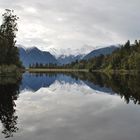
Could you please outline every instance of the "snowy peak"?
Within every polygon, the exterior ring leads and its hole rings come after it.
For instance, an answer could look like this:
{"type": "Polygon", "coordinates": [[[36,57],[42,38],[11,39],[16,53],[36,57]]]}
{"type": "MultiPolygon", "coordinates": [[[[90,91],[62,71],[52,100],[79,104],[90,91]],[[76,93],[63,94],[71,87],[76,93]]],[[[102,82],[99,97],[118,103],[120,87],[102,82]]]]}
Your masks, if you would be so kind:
{"type": "Polygon", "coordinates": [[[88,45],[84,45],[80,48],[64,48],[66,49],[62,48],[64,49],[60,48],[59,49],[55,48],[48,48],[47,50],[57,58],[58,58],[64,55],[65,57],[74,56],[82,55],[83,56],[87,54],[93,50],[95,49],[95,47],[88,45]]]}
{"type": "Polygon", "coordinates": [[[61,64],[68,64],[77,60],[79,60],[83,59],[84,55],[78,55],[76,56],[72,55],[68,56],[62,55],[59,57],[57,58],[59,59],[57,59],[60,65],[61,64]]]}
{"type": "Polygon", "coordinates": [[[42,51],[40,50],[36,47],[34,47],[26,49],[22,47],[18,47],[19,49],[20,58],[22,62],[25,67],[29,67],[30,63],[31,65],[34,64],[39,63],[46,64],[53,63],[51,64],[56,64],[58,63],[56,59],[53,55],[48,52],[42,51]]]}

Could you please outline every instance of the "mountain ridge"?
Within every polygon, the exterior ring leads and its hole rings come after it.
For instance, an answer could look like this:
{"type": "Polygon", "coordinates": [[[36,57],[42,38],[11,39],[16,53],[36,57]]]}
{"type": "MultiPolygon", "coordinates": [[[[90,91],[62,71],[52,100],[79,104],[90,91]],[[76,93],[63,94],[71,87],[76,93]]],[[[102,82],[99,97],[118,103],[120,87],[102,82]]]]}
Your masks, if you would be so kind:
{"type": "Polygon", "coordinates": [[[116,45],[110,45],[112,46],[108,46],[103,48],[96,49],[92,51],[86,55],[85,55],[83,59],[86,60],[96,57],[102,55],[106,55],[110,54],[114,51],[119,48],[119,44],[118,46],[116,45]]]}
{"type": "Polygon", "coordinates": [[[53,63],[51,64],[56,64],[58,63],[55,57],[50,53],[46,51],[42,51],[40,50],[36,47],[29,49],[25,49],[27,50],[23,49],[25,48],[19,47],[18,46],[19,50],[20,59],[25,67],[29,67],[30,65],[38,63],[46,64],[53,63]]]}
{"type": "Polygon", "coordinates": [[[77,61],[84,59],[82,60],[87,60],[94,57],[101,55],[101,54],[106,55],[112,53],[116,48],[117,50],[118,46],[113,45],[106,47],[93,50],[90,52],[86,54],[70,55],[69,56],[64,54],[59,56],[60,57],[57,57],[53,55],[48,51],[43,51],[38,48],[34,46],[29,48],[27,48],[21,45],[20,45],[18,46],[17,46],[19,50],[20,58],[20,60],[24,63],[22,64],[26,67],[29,67],[30,63],[32,65],[37,63],[40,64],[40,63],[44,64],[48,64],[50,63],[59,65],[63,65],[71,63],[77,60],[79,60],[77,61]]]}

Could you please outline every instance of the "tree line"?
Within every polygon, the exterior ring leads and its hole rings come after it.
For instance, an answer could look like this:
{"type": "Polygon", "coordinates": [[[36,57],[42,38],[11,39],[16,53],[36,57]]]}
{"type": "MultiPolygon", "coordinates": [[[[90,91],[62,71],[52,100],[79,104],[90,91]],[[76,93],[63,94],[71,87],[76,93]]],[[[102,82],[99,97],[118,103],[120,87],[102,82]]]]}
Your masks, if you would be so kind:
{"type": "Polygon", "coordinates": [[[71,63],[69,66],[70,67],[77,68],[88,69],[92,71],[93,70],[140,70],[140,41],[135,40],[134,44],[131,44],[129,40],[123,45],[122,45],[111,54],[107,55],[102,55],[95,57],[91,59],[86,60],[82,60],[78,62],[71,63]]]}

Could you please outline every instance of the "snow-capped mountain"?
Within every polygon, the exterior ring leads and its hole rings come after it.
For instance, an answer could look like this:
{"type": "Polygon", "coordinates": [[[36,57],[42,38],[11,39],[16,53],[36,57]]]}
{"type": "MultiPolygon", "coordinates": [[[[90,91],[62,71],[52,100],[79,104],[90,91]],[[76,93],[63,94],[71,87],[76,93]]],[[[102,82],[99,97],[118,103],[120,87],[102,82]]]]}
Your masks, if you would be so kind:
{"type": "Polygon", "coordinates": [[[18,46],[19,50],[20,58],[22,62],[25,67],[29,67],[30,64],[40,63],[45,64],[50,64],[48,63],[56,64],[58,63],[56,59],[53,55],[48,52],[39,50],[38,48],[34,47],[26,49],[20,46],[19,48],[18,46]]]}
{"type": "Polygon", "coordinates": [[[33,64],[40,63],[44,64],[48,64],[51,63],[60,65],[67,64],[73,62],[77,60],[81,60],[84,56],[85,55],[62,55],[58,57],[57,57],[53,55],[49,52],[39,50],[37,47],[33,47],[27,48],[21,45],[18,45],[19,50],[20,58],[22,62],[25,67],[29,67],[30,63],[31,65],[33,64]]]}
{"type": "Polygon", "coordinates": [[[57,60],[61,66],[63,64],[68,64],[77,60],[82,60],[84,56],[85,55],[78,55],[76,56],[72,55],[68,56],[62,55],[61,56],[57,58],[57,60]]]}
{"type": "Polygon", "coordinates": [[[95,49],[97,47],[95,47],[88,45],[83,45],[82,47],[78,48],[62,48],[64,49],[60,48],[49,48],[48,46],[47,51],[48,51],[57,58],[65,56],[66,58],[70,56],[77,56],[82,55],[83,56],[89,53],[95,49]]]}
{"type": "Polygon", "coordinates": [[[60,52],[58,53],[63,55],[58,55],[56,49],[51,49],[51,53],[47,51],[42,51],[37,48],[38,47],[33,47],[27,48],[21,45],[18,45],[20,56],[21,61],[22,61],[24,66],[27,67],[29,67],[30,64],[40,63],[45,64],[49,64],[49,63],[61,65],[66,64],[68,64],[77,60],[88,59],[98,56],[102,54],[104,55],[111,54],[114,50],[118,48],[118,46],[110,46],[102,48],[97,49],[97,48],[93,50],[89,51],[92,47],[90,45],[89,49],[87,45],[87,50],[86,51],[84,47],[79,50],[78,49],[74,50],[76,51],[73,55],[69,55],[71,54],[71,49],[65,50],[66,49],[62,50],[61,49],[59,50],[60,52]],[[66,53],[67,52],[69,53],[66,53]],[[87,52],[89,53],[86,53],[87,52]]]}

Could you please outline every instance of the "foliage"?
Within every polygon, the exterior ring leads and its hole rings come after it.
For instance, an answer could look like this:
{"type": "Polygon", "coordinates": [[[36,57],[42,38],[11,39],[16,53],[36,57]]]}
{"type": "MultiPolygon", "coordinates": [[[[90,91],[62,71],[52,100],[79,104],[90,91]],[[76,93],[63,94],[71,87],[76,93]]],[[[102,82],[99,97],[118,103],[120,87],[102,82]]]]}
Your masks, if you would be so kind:
{"type": "Polygon", "coordinates": [[[35,62],[37,63],[31,64],[30,63],[29,68],[51,68],[49,69],[53,68],[56,68],[57,66],[57,64],[52,64],[54,63],[45,64],[39,63],[35,62]]]}
{"type": "Polygon", "coordinates": [[[22,66],[22,62],[21,64],[19,57],[19,53],[17,47],[15,46],[16,40],[15,41],[16,35],[17,30],[18,32],[17,26],[17,22],[18,18],[17,16],[13,14],[13,10],[6,9],[5,13],[1,16],[3,16],[3,21],[1,26],[0,27],[0,65],[17,65],[15,66],[20,67],[22,66]]]}
{"type": "MultiPolygon", "coordinates": [[[[16,65],[9,65],[11,66],[7,65],[1,65],[0,68],[0,78],[1,79],[1,76],[8,76],[21,77],[21,72],[16,65]]],[[[1,84],[1,80],[0,81],[1,84]]]]}

